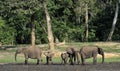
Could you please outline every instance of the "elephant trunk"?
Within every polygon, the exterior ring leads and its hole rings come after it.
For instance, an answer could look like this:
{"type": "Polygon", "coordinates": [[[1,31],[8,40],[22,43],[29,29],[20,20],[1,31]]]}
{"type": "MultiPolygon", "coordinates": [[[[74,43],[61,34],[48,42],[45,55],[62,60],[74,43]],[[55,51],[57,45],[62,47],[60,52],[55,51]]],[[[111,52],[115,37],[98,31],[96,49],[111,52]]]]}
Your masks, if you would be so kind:
{"type": "Polygon", "coordinates": [[[104,63],[104,51],[102,54],[102,63],[104,63]]]}
{"type": "Polygon", "coordinates": [[[17,55],[18,53],[16,51],[15,56],[15,61],[17,61],[17,55]]]}
{"type": "Polygon", "coordinates": [[[102,54],[102,63],[104,63],[104,52],[102,48],[98,48],[98,52],[101,56],[102,54]]]}

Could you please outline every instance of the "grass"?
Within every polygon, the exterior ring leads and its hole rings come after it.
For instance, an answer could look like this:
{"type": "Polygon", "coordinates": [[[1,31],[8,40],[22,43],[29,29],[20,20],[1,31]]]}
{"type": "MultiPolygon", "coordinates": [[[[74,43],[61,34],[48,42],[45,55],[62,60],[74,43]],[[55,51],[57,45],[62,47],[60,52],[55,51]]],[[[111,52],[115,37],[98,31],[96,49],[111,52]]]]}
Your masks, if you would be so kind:
{"type": "MultiPolygon", "coordinates": [[[[15,61],[14,56],[15,55],[10,54],[12,55],[7,55],[4,57],[0,58],[0,63],[24,63],[24,56],[22,55],[18,55],[17,58],[17,62],[15,61]]],[[[112,57],[110,58],[105,58],[105,62],[120,62],[120,57],[112,57]]],[[[53,60],[53,62],[57,63],[61,63],[61,58],[59,57],[54,57],[53,60]]],[[[92,63],[93,62],[93,58],[88,58],[90,59],[86,59],[87,64],[88,63],[92,63]]],[[[29,63],[36,63],[36,60],[34,59],[29,59],[29,63]]],[[[97,57],[97,62],[100,63],[102,62],[102,58],[100,56],[98,59],[97,57]]],[[[45,57],[42,57],[43,60],[42,63],[46,63],[46,61],[45,57]]]]}
{"type": "MultiPolygon", "coordinates": [[[[73,46],[77,47],[79,49],[83,46],[96,46],[96,45],[102,48],[103,48],[103,50],[107,53],[120,53],[120,43],[116,42],[118,43],[114,42],[92,42],[86,43],[88,42],[84,43],[79,43],[75,42],[77,43],[71,43],[67,44],[64,46],[58,46],[54,48],[60,51],[65,51],[66,47],[73,46]]],[[[0,55],[1,53],[0,58],[0,63],[19,63],[24,63],[24,56],[21,54],[17,56],[17,62],[15,62],[14,56],[15,52],[15,49],[10,49],[12,50],[7,49],[9,50],[0,50],[0,55]]],[[[105,62],[120,62],[120,57],[116,56],[118,57],[105,58],[105,62]]],[[[61,63],[61,58],[59,57],[54,57],[53,60],[56,64],[57,61],[57,63],[61,63]]],[[[90,63],[94,61],[93,60],[91,57],[90,59],[86,59],[86,62],[90,63]]],[[[36,60],[33,59],[29,59],[29,63],[36,63],[36,60]]],[[[99,64],[101,62],[101,58],[98,58],[97,61],[99,64]]],[[[43,61],[44,64],[46,62],[45,57],[42,57],[43,61]]],[[[41,47],[39,44],[38,46],[44,50],[44,47],[41,47]]],[[[16,48],[15,46],[11,47],[13,46],[8,47],[11,48],[9,47],[16,48]]],[[[49,48],[45,47],[45,51],[46,50],[49,48]]],[[[18,49],[19,46],[17,46],[18,49]]],[[[21,45],[20,46],[21,48],[21,45]]]]}

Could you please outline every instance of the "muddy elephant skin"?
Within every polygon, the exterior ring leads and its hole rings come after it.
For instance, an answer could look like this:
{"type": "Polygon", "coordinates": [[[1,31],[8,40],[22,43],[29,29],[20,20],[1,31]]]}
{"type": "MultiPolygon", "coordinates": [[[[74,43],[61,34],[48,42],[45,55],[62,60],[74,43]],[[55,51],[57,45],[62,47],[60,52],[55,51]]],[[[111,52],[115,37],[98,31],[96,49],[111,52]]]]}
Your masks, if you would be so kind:
{"type": "Polygon", "coordinates": [[[39,64],[40,59],[41,61],[42,50],[40,48],[36,47],[23,47],[25,48],[20,48],[16,50],[15,57],[15,61],[17,61],[16,57],[17,59],[17,54],[23,53],[25,57],[25,64],[29,63],[28,62],[29,57],[30,58],[33,59],[37,59],[37,64],[39,64]]]}
{"type": "Polygon", "coordinates": [[[69,56],[70,60],[70,64],[72,65],[76,63],[80,64],[78,63],[80,63],[79,57],[80,58],[79,56],[79,52],[77,48],[75,47],[69,47],[65,49],[67,50],[66,51],[69,56]]]}
{"type": "Polygon", "coordinates": [[[65,52],[63,53],[61,53],[61,57],[62,61],[61,64],[66,64],[69,58],[69,55],[65,52]]]}
{"type": "Polygon", "coordinates": [[[54,63],[52,61],[52,59],[54,55],[55,54],[51,51],[47,51],[47,52],[43,54],[46,56],[46,64],[54,63]]]}
{"type": "Polygon", "coordinates": [[[97,46],[83,46],[80,50],[81,59],[83,66],[85,63],[85,59],[93,57],[93,64],[96,64],[97,60],[97,54],[103,55],[102,56],[102,63],[104,63],[104,53],[103,49],[97,46]]]}

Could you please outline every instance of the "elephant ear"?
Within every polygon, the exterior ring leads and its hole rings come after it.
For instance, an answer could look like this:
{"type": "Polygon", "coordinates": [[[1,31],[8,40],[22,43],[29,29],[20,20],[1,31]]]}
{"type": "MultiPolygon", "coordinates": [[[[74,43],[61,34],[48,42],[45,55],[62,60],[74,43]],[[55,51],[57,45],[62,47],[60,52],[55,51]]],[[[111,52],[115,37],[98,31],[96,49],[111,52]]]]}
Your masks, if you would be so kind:
{"type": "Polygon", "coordinates": [[[73,49],[71,47],[67,47],[69,48],[66,48],[66,52],[70,54],[73,54],[73,49]]]}
{"type": "Polygon", "coordinates": [[[101,54],[103,53],[103,49],[98,47],[98,53],[101,54]]]}

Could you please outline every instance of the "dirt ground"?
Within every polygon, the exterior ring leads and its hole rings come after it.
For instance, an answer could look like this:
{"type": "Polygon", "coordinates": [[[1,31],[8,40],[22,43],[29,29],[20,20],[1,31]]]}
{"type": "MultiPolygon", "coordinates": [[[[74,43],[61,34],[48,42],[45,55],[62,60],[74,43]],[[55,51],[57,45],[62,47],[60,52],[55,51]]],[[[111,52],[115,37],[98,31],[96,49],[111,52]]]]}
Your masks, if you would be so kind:
{"type": "Polygon", "coordinates": [[[80,65],[82,64],[78,65],[68,65],[54,64],[56,63],[48,65],[44,64],[34,65],[36,64],[30,64],[26,65],[22,64],[10,64],[12,63],[6,64],[0,64],[0,71],[120,71],[120,63],[116,62],[112,63],[114,62],[110,63],[98,64],[94,65],[92,64],[80,65]]]}

